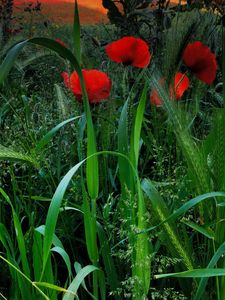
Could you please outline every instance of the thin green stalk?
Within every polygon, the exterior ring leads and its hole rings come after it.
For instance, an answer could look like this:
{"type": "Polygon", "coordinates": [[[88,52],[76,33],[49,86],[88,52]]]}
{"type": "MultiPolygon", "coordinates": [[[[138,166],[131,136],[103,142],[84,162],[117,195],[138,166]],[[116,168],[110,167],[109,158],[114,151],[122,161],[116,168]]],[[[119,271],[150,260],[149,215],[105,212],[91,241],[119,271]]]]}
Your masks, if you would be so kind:
{"type": "MultiPolygon", "coordinates": [[[[223,24],[222,22],[222,72],[223,90],[223,112],[225,116],[225,21],[223,20],[222,19],[223,24]]],[[[220,281],[220,289],[221,293],[220,294],[220,300],[225,300],[225,279],[223,276],[220,281]]],[[[225,259],[223,259],[223,267],[225,267],[225,259]]],[[[222,232],[223,234],[225,231],[224,224],[222,232]]],[[[220,215],[220,208],[217,210],[220,215]]],[[[225,214],[225,211],[222,207],[222,209],[225,214]]],[[[221,217],[224,218],[224,215],[221,217]]]]}
{"type": "MultiPolygon", "coordinates": [[[[217,296],[217,300],[220,300],[220,293],[219,278],[217,277],[215,277],[216,285],[217,296]]],[[[215,246],[215,242],[213,239],[212,244],[213,242],[213,249],[215,255],[216,250],[215,246]]],[[[217,269],[217,265],[216,263],[216,267],[217,269]]]]}
{"type": "Polygon", "coordinates": [[[23,273],[16,267],[10,262],[3,257],[1,255],[0,258],[1,259],[7,263],[8,265],[14,269],[23,277],[34,287],[35,287],[35,289],[45,298],[43,299],[50,300],[48,296],[45,294],[44,293],[36,284],[29,279],[29,277],[28,277],[23,273]]]}

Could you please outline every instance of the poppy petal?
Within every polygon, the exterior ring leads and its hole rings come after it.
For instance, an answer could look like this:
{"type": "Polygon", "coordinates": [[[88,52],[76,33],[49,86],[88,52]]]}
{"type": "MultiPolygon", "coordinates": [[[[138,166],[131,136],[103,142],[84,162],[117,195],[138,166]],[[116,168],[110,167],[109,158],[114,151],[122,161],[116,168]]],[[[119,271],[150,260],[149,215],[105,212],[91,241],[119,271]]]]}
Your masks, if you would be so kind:
{"type": "Polygon", "coordinates": [[[120,39],[107,45],[105,49],[106,53],[111,60],[116,62],[118,63],[122,63],[125,65],[131,65],[135,67],[143,68],[147,67],[150,62],[151,56],[149,50],[148,44],[143,40],[139,38],[136,38],[131,36],[127,36],[120,39]]]}
{"type": "MultiPolygon", "coordinates": [[[[162,100],[159,95],[158,91],[154,88],[154,90],[153,88],[150,94],[150,103],[155,106],[159,107],[162,106],[163,101],[162,100]]],[[[164,78],[163,78],[161,79],[160,79],[159,83],[161,86],[165,86],[166,83],[164,78]]]]}
{"type": "MultiPolygon", "coordinates": [[[[70,78],[71,85],[71,89],[73,93],[79,102],[82,102],[82,91],[80,82],[79,77],[77,73],[77,72],[74,71],[71,75],[70,78]]],[[[87,90],[87,85],[86,88],[87,90]]]]}
{"type": "Polygon", "coordinates": [[[156,89],[153,89],[150,95],[150,103],[155,106],[162,106],[162,101],[156,89]]]}
{"type": "MultiPolygon", "coordinates": [[[[103,72],[96,70],[82,70],[82,72],[84,79],[89,101],[91,103],[97,103],[102,101],[106,99],[110,96],[111,86],[111,79],[103,72]]],[[[74,71],[71,75],[70,77],[70,81],[71,89],[73,93],[79,102],[83,101],[82,100],[82,90],[78,74],[74,71]]],[[[67,75],[63,74],[61,75],[64,77],[64,81],[67,87],[70,86],[67,84],[68,80],[67,76],[68,74],[66,72],[67,75]]]]}
{"type": "MultiPolygon", "coordinates": [[[[175,75],[174,82],[174,86],[170,86],[168,91],[169,95],[169,98],[173,100],[176,99],[177,101],[180,100],[186,90],[188,89],[189,85],[189,81],[188,77],[185,74],[178,72],[175,75]]],[[[156,89],[154,89],[151,91],[150,98],[150,102],[151,104],[159,107],[160,105],[161,107],[163,102],[159,95],[156,89]]],[[[166,84],[165,79],[161,79],[159,83],[161,84],[159,85],[165,86],[166,84]]]]}
{"type": "Polygon", "coordinates": [[[195,41],[197,42],[189,43],[185,49],[183,54],[183,58],[184,62],[189,69],[193,72],[198,79],[204,82],[209,85],[215,80],[217,68],[217,64],[215,54],[211,52],[210,48],[205,45],[201,42],[199,41],[195,41]]]}
{"type": "Polygon", "coordinates": [[[184,93],[188,88],[190,83],[188,78],[185,74],[178,72],[177,72],[175,76],[174,84],[175,88],[176,100],[180,100],[184,93]]]}

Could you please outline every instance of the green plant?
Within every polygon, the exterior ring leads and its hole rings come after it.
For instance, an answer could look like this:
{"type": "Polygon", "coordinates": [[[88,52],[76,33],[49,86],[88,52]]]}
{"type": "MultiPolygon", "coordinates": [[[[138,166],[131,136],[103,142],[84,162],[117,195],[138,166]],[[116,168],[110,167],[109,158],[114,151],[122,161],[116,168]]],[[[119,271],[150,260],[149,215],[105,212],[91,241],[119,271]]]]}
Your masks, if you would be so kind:
{"type": "MultiPolygon", "coordinates": [[[[218,16],[193,11],[175,15],[169,29],[162,33],[160,44],[165,46],[157,56],[152,57],[151,67],[141,71],[108,62],[101,66],[113,79],[112,99],[95,106],[90,106],[81,68],[93,67],[98,68],[103,57],[106,61],[101,42],[95,50],[99,58],[86,61],[89,52],[82,43],[77,4],[75,7],[76,21],[73,26],[72,40],[66,47],[49,38],[35,38],[21,41],[9,49],[0,67],[1,94],[0,123],[1,128],[0,137],[3,145],[0,149],[1,168],[0,173],[0,188],[1,265],[12,284],[8,291],[2,290],[2,295],[16,299],[26,299],[27,295],[32,299],[69,299],[80,298],[105,299],[109,297],[116,299],[224,299],[224,243],[223,239],[224,227],[224,141],[223,137],[224,115],[221,87],[222,80],[220,70],[214,85],[208,88],[194,79],[180,102],[171,101],[170,86],[176,72],[184,67],[181,60],[182,53],[188,41],[192,38],[217,46],[218,58],[221,49],[220,36],[221,27],[218,23],[218,16]],[[57,74],[66,69],[69,73],[75,69],[80,79],[83,98],[82,104],[76,103],[71,92],[63,87],[57,74]],[[148,95],[149,87],[156,90],[163,103],[161,108],[149,106],[148,95]],[[163,87],[158,80],[166,76],[166,83],[163,87]],[[39,57],[31,53],[35,49],[39,57]]],[[[110,27],[112,36],[117,33],[110,27]]]]}

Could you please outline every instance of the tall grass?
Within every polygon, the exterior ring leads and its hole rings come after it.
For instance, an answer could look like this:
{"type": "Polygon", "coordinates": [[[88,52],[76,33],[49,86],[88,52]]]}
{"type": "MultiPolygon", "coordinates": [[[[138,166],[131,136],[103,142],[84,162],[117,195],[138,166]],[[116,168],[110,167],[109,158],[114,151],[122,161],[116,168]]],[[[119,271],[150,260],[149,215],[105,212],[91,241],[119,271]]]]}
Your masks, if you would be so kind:
{"type": "MultiPolygon", "coordinates": [[[[202,87],[190,91],[185,102],[177,103],[169,98],[167,89],[159,84],[159,79],[167,74],[170,82],[174,73],[181,64],[182,52],[192,34],[203,36],[204,27],[181,26],[190,16],[192,25],[198,14],[177,15],[171,29],[164,34],[168,55],[162,69],[159,63],[152,63],[149,69],[141,71],[127,69],[117,81],[112,100],[98,108],[90,106],[82,72],[85,62],[82,52],[78,7],[75,1],[72,51],[52,39],[35,37],[17,43],[9,49],[0,67],[0,82],[2,86],[2,94],[11,95],[10,76],[19,56],[28,47],[45,48],[55,53],[54,59],[64,60],[66,67],[77,72],[81,83],[83,99],[82,105],[75,107],[73,113],[69,115],[70,108],[67,101],[71,95],[63,90],[59,83],[54,86],[57,99],[57,114],[61,119],[49,129],[40,130],[38,135],[28,124],[32,120],[33,112],[29,109],[28,97],[22,96],[26,123],[27,145],[23,150],[0,146],[0,158],[9,171],[5,176],[10,178],[10,184],[2,183],[0,214],[0,239],[2,247],[1,265],[8,266],[7,273],[11,283],[7,296],[11,299],[61,299],[66,300],[79,299],[153,299],[156,294],[153,289],[174,286],[184,299],[225,299],[224,266],[224,175],[224,107],[205,111],[201,107],[202,87]],[[163,101],[163,108],[148,108],[148,89],[155,88],[163,101]],[[210,126],[195,136],[194,123],[199,113],[206,114],[210,119],[210,126]],[[165,270],[156,275],[157,264],[155,258],[161,254],[171,259],[172,263],[167,269],[161,262],[158,269],[165,270]],[[66,132],[69,132],[70,138],[64,155],[62,145],[66,138],[66,132]],[[179,27],[181,31],[175,34],[180,46],[172,44],[172,36],[179,27]],[[168,178],[163,178],[168,170],[172,170],[168,178]],[[176,172],[187,177],[176,178],[176,172]],[[162,149],[161,145],[170,145],[169,149],[162,149]],[[171,277],[179,278],[176,282],[170,281],[171,277]],[[12,217],[12,225],[7,224],[12,217]],[[197,103],[190,103],[194,98],[197,103]]],[[[23,117],[15,115],[16,125],[23,123],[23,117]]],[[[210,22],[215,19],[210,14],[208,18],[202,14],[201,18],[210,22]]],[[[223,61],[222,70],[224,84],[225,65],[223,61]]],[[[175,291],[172,298],[179,299],[175,291]]],[[[122,66],[118,66],[117,75],[122,66]]]]}

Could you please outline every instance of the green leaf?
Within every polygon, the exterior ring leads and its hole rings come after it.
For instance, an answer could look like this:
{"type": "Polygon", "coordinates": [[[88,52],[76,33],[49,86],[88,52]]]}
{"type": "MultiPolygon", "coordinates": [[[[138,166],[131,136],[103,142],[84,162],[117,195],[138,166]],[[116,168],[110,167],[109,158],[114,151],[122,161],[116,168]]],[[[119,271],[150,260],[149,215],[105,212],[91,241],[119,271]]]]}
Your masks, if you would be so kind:
{"type": "Polygon", "coordinates": [[[50,250],[53,252],[57,253],[61,256],[65,263],[67,268],[69,277],[73,276],[72,275],[71,264],[69,256],[63,248],[59,247],[54,247],[50,250]]]}
{"type": "Polygon", "coordinates": [[[78,73],[79,77],[82,76],[80,67],[79,62],[75,56],[73,54],[68,48],[66,48],[59,43],[53,39],[45,38],[33,38],[26,41],[29,42],[29,43],[38,45],[43,46],[49,49],[54,51],[59,54],[62,58],[68,59],[78,73]]]}
{"type": "Polygon", "coordinates": [[[142,124],[145,110],[147,95],[147,86],[146,82],[141,96],[136,113],[136,115],[134,125],[132,138],[131,145],[131,150],[133,154],[133,156],[131,153],[131,158],[134,157],[131,160],[136,168],[137,168],[138,164],[139,153],[140,143],[140,139],[142,124]]]}
{"type": "Polygon", "coordinates": [[[91,212],[91,211],[88,198],[86,191],[83,191],[83,206],[82,206],[84,214],[85,237],[86,241],[86,245],[89,257],[92,262],[92,263],[97,262],[99,256],[98,253],[97,239],[96,232],[97,234],[96,223],[96,219],[91,212]]]}
{"type": "MultiPolygon", "coordinates": [[[[129,98],[124,104],[122,110],[119,121],[118,132],[118,149],[119,153],[121,153],[125,155],[128,155],[128,140],[129,142],[128,133],[128,108],[129,98]]],[[[126,193],[126,187],[130,187],[130,178],[128,170],[128,166],[127,161],[120,157],[118,158],[119,172],[122,192],[125,197],[126,193]]]]}
{"type": "Polygon", "coordinates": [[[39,280],[39,279],[41,275],[43,261],[42,258],[42,254],[43,246],[42,237],[38,231],[34,230],[33,235],[32,255],[33,259],[32,264],[34,276],[34,280],[39,280]]]}
{"type": "MultiPolygon", "coordinates": [[[[63,245],[59,238],[54,234],[53,233],[52,243],[54,246],[59,247],[63,249],[64,249],[63,245]]],[[[42,225],[40,226],[36,228],[35,227],[35,231],[39,233],[44,236],[45,236],[45,228],[46,226],[44,225],[42,225]]]]}
{"type": "Polygon", "coordinates": [[[78,7],[77,0],[75,0],[74,15],[73,33],[74,39],[74,54],[77,59],[79,63],[80,65],[81,63],[81,48],[80,31],[80,25],[79,12],[78,7]]]}
{"type": "Polygon", "coordinates": [[[10,254],[10,256],[14,257],[15,255],[15,254],[12,241],[8,231],[7,230],[4,224],[0,223],[0,240],[2,243],[8,254],[10,254]]]}
{"type": "MultiPolygon", "coordinates": [[[[50,249],[53,242],[54,235],[55,229],[63,198],[67,188],[71,180],[74,175],[85,161],[90,159],[93,157],[88,157],[77,164],[67,172],[67,173],[63,178],[59,184],[53,196],[47,215],[45,228],[44,233],[43,257],[43,265],[42,276],[43,276],[46,264],[50,253],[50,249]]],[[[110,151],[101,151],[103,152],[96,153],[91,156],[96,156],[102,154],[109,154],[117,156],[120,156],[129,161],[129,159],[123,155],[119,153],[110,151]]],[[[85,210],[84,213],[85,215],[85,210]]]]}
{"type": "Polygon", "coordinates": [[[221,269],[217,268],[219,269],[196,269],[189,271],[180,272],[176,273],[170,273],[166,274],[154,275],[155,279],[167,278],[171,277],[186,278],[206,278],[220,276],[225,276],[225,269],[221,269]]]}
{"type": "Polygon", "coordinates": [[[215,239],[215,233],[209,228],[205,228],[207,227],[200,226],[197,224],[191,221],[187,220],[182,220],[182,224],[183,223],[190,227],[196,231],[200,233],[210,239],[215,239]]]}
{"type": "MultiPolygon", "coordinates": [[[[90,296],[92,299],[97,300],[97,299],[94,295],[89,292],[85,283],[85,280],[83,280],[81,284],[81,285],[86,291],[90,296]]],[[[78,273],[82,268],[81,264],[77,262],[76,263],[75,261],[74,266],[76,273],[78,273]]]]}
{"type": "MultiPolygon", "coordinates": [[[[207,267],[207,269],[211,269],[211,268],[215,267],[219,259],[224,255],[225,249],[225,241],[224,243],[220,245],[220,246],[215,253],[209,263],[207,267]]],[[[202,297],[204,293],[208,280],[208,278],[202,278],[200,281],[198,288],[194,297],[193,300],[200,300],[202,297]]]]}
{"type": "MultiPolygon", "coordinates": [[[[196,197],[190,200],[183,205],[178,209],[173,212],[170,216],[163,221],[158,224],[158,225],[151,227],[147,229],[148,232],[154,230],[159,227],[168,222],[174,221],[175,220],[179,217],[184,214],[189,210],[203,201],[217,197],[223,197],[225,196],[225,192],[210,192],[212,193],[207,193],[196,197]]],[[[148,184],[148,180],[146,179],[144,179],[142,183],[142,187],[143,189],[146,193],[147,195],[148,184]]],[[[143,231],[143,233],[145,232],[147,231],[143,231]]]]}
{"type": "MultiPolygon", "coordinates": [[[[100,269],[92,265],[88,265],[81,269],[76,276],[68,288],[68,290],[72,291],[76,294],[81,284],[85,278],[86,277],[91,273],[100,269]]],[[[66,294],[65,296],[64,294],[63,300],[73,300],[75,296],[66,294]]]]}
{"type": "Polygon", "coordinates": [[[21,51],[27,43],[27,41],[22,41],[24,42],[20,42],[11,48],[8,52],[5,58],[0,67],[0,86],[4,81],[5,79],[8,75],[10,71],[14,64],[14,63],[21,51]]]}
{"type": "Polygon", "coordinates": [[[37,286],[44,287],[50,289],[60,292],[63,292],[74,295],[75,296],[77,295],[73,292],[61,287],[57,286],[56,285],[45,282],[32,282],[37,286]]]}
{"type": "Polygon", "coordinates": [[[84,160],[77,164],[71,169],[68,172],[61,181],[56,190],[53,196],[47,215],[45,229],[44,241],[43,250],[43,265],[42,276],[49,256],[50,250],[52,243],[53,237],[55,230],[57,220],[60,209],[61,204],[66,190],[73,176],[84,162],[84,160]]]}
{"type": "Polygon", "coordinates": [[[95,200],[98,196],[99,188],[99,172],[98,159],[96,156],[92,156],[93,154],[97,152],[95,133],[92,120],[89,105],[88,103],[87,114],[87,143],[88,141],[87,148],[87,157],[92,157],[87,161],[86,170],[86,174],[88,191],[91,198],[91,199],[95,200]]]}
{"type": "Polygon", "coordinates": [[[22,265],[23,267],[23,271],[26,276],[30,278],[31,275],[29,265],[27,256],[26,251],[25,242],[21,226],[21,224],[18,217],[10,200],[7,194],[0,188],[0,192],[6,201],[10,206],[12,210],[14,225],[16,236],[17,241],[20,254],[21,258],[22,265]]]}
{"type": "MultiPolygon", "coordinates": [[[[8,260],[1,256],[0,255],[0,259],[2,259],[4,261],[11,267],[15,270],[16,270],[16,272],[29,282],[33,287],[35,287],[38,292],[42,295],[44,299],[49,300],[50,300],[48,296],[44,294],[42,290],[33,282],[22,272],[14,265],[8,260]]],[[[25,298],[23,299],[25,300],[25,298]]]]}

